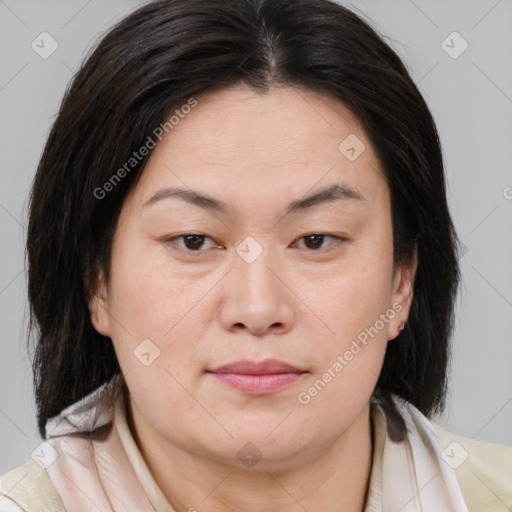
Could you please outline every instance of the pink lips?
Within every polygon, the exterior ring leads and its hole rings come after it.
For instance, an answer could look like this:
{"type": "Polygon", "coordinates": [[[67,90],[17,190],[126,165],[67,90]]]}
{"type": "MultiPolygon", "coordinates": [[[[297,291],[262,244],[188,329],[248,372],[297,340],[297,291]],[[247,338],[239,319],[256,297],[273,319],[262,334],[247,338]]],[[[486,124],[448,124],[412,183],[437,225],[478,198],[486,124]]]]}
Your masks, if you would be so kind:
{"type": "Polygon", "coordinates": [[[261,362],[255,362],[247,360],[243,360],[230,363],[209,371],[208,372],[225,384],[248,394],[254,394],[263,395],[272,393],[301,378],[306,372],[287,363],[274,359],[268,359],[261,362]]]}

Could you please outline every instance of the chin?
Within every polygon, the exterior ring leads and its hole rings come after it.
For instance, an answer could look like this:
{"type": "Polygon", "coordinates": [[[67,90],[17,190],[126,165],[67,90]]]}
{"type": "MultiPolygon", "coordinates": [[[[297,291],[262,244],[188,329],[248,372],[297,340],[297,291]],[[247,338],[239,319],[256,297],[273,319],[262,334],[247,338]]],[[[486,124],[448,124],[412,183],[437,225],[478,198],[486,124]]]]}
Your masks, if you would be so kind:
{"type": "Polygon", "coordinates": [[[217,462],[222,462],[230,467],[234,466],[238,469],[252,471],[276,471],[288,469],[300,463],[304,456],[302,446],[298,445],[292,438],[287,436],[283,439],[271,439],[262,435],[258,436],[240,435],[231,440],[224,446],[216,444],[204,448],[208,450],[213,461],[217,462]]]}

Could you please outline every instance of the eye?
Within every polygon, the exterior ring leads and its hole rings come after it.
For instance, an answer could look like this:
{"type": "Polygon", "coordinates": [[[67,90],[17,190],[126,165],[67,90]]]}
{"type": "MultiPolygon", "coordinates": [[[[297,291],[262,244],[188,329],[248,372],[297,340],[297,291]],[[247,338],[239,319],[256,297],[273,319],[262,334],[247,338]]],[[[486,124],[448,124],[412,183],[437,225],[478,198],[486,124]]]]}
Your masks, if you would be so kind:
{"type": "MultiPolygon", "coordinates": [[[[174,237],[168,238],[166,242],[178,246],[178,249],[187,252],[204,252],[205,239],[213,240],[206,235],[199,233],[186,233],[174,237]],[[182,245],[175,241],[183,241],[182,245]]],[[[326,239],[331,239],[338,244],[346,240],[346,239],[333,235],[321,233],[315,233],[313,234],[305,235],[297,240],[305,240],[306,249],[316,252],[320,252],[325,248],[324,243],[326,239]]],[[[212,244],[213,247],[220,247],[219,245],[212,244]]],[[[335,245],[332,242],[328,247],[335,245]]]]}
{"type": "Polygon", "coordinates": [[[306,248],[315,251],[322,250],[322,245],[326,238],[334,239],[337,245],[346,239],[333,235],[326,234],[320,233],[315,233],[313,234],[305,235],[298,240],[305,240],[306,248]]]}
{"type": "Polygon", "coordinates": [[[205,239],[212,239],[206,235],[194,233],[187,233],[182,235],[177,236],[167,239],[166,242],[176,244],[175,240],[183,239],[183,245],[178,248],[188,252],[201,252],[201,248],[204,244],[205,239]]]}

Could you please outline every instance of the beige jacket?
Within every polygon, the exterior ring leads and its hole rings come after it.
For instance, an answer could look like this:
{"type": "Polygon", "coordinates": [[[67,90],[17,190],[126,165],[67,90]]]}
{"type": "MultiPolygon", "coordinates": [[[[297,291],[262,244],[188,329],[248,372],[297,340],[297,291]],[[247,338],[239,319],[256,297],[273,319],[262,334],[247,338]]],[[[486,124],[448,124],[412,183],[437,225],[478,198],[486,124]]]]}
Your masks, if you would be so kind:
{"type": "MultiPolygon", "coordinates": [[[[479,441],[453,434],[423,416],[413,407],[398,401],[396,406],[407,419],[408,443],[391,443],[387,435],[385,415],[379,407],[372,407],[373,459],[365,512],[419,511],[424,512],[508,512],[512,510],[512,448],[479,441]],[[406,490],[409,483],[412,489],[406,490]]],[[[122,398],[118,395],[111,410],[101,421],[113,420],[114,426],[106,442],[98,443],[74,437],[61,437],[45,441],[29,461],[8,473],[0,479],[0,512],[82,512],[86,510],[108,512],[174,511],[154,480],[132,436],[127,423],[122,398]]],[[[93,417],[80,411],[84,400],[67,408],[58,418],[52,419],[47,433],[62,431],[63,418],[66,430],[71,432],[70,423],[86,425],[93,417]]],[[[88,396],[89,404],[94,398],[93,394],[88,396]]]]}

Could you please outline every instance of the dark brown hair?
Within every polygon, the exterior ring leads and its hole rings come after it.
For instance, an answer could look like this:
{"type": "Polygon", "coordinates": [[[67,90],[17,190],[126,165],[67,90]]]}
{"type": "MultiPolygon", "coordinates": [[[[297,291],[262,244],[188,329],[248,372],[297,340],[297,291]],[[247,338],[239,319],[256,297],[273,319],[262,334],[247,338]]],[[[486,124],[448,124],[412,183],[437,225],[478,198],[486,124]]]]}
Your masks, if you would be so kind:
{"type": "Polygon", "coordinates": [[[99,268],[108,279],[112,239],[123,202],[145,168],[146,156],[101,199],[95,194],[167,118],[171,112],[202,93],[241,83],[262,94],[274,87],[298,86],[336,97],[359,118],[379,158],[390,190],[395,268],[410,261],[417,246],[419,262],[414,287],[414,296],[407,326],[389,347],[373,396],[393,412],[392,393],[409,401],[427,416],[443,410],[446,391],[449,348],[459,276],[457,238],[447,204],[442,156],[436,125],[423,98],[400,58],[369,24],[348,9],[330,0],[161,0],[145,4],[108,31],[74,77],[67,90],[43,152],[31,191],[27,249],[31,332],[37,331],[33,364],[39,431],[45,437],[45,421],[121,372],[110,339],[99,334],[92,326],[87,300],[95,288],[99,268]]]}

